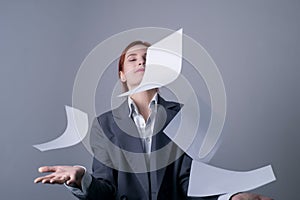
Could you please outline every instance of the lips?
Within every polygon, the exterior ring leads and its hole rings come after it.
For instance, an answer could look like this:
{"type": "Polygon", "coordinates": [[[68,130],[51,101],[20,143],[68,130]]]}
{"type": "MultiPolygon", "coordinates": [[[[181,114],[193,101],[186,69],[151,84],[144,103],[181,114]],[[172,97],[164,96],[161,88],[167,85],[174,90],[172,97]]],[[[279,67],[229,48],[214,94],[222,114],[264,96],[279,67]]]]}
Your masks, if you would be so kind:
{"type": "Polygon", "coordinates": [[[145,68],[140,68],[135,71],[136,72],[144,72],[145,70],[145,68]]]}

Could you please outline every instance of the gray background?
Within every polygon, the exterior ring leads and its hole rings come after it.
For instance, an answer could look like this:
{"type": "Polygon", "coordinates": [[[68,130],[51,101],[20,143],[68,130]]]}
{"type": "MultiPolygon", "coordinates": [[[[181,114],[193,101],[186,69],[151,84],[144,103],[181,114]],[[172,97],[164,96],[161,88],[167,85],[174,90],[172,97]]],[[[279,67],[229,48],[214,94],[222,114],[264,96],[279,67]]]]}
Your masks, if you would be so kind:
{"type": "MultiPolygon", "coordinates": [[[[31,146],[56,138],[62,133],[66,125],[64,105],[71,105],[73,84],[77,70],[85,57],[97,44],[114,34],[133,28],[151,26],[174,29],[183,28],[185,33],[204,46],[219,67],[224,80],[228,101],[228,112],[223,132],[224,140],[211,163],[217,166],[234,170],[248,170],[266,165],[272,164],[278,180],[254,191],[278,199],[297,199],[300,175],[299,152],[300,96],[299,89],[300,39],[300,1],[295,0],[281,1],[270,0],[240,1],[139,1],[135,0],[115,1],[90,1],[68,0],[44,1],[30,0],[24,1],[0,0],[0,7],[0,122],[1,126],[0,155],[1,199],[29,199],[33,200],[48,199],[75,199],[64,187],[38,184],[33,184],[33,179],[39,175],[37,168],[42,165],[63,164],[69,165],[80,164],[90,168],[92,158],[81,144],[68,148],[41,153],[31,146]]],[[[103,97],[103,102],[107,102],[107,97],[103,97]]]]}

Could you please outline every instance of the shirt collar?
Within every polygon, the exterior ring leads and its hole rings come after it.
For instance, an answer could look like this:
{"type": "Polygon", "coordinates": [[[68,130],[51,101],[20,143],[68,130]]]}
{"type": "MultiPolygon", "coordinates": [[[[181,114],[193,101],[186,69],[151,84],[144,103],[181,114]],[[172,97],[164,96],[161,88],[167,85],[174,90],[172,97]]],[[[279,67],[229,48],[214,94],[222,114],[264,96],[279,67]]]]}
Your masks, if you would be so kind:
{"type": "MultiPolygon", "coordinates": [[[[128,100],[129,112],[129,117],[131,117],[134,112],[138,114],[139,114],[138,108],[137,107],[133,100],[129,97],[131,96],[128,96],[128,100]]],[[[155,93],[155,94],[151,100],[148,106],[151,110],[151,107],[153,104],[156,105],[158,100],[158,93],[155,93]]]]}

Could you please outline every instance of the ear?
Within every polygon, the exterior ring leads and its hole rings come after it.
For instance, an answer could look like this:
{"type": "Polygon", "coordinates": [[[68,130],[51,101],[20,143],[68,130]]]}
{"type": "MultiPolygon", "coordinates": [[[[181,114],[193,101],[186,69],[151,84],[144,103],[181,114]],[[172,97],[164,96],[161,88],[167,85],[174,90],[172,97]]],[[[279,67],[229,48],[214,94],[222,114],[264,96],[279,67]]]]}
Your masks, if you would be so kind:
{"type": "Polygon", "coordinates": [[[119,74],[121,82],[125,83],[127,80],[125,75],[122,70],[121,72],[120,70],[119,74]]]}

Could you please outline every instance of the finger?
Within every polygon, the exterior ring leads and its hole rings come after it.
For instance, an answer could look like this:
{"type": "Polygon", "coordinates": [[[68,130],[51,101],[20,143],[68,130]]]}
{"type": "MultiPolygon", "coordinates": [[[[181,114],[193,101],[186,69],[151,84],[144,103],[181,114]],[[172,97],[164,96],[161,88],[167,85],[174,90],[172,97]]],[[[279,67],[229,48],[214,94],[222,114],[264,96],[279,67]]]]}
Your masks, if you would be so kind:
{"type": "Polygon", "coordinates": [[[49,183],[50,183],[51,178],[44,178],[41,182],[44,184],[49,183]]]}
{"type": "Polygon", "coordinates": [[[48,176],[44,176],[36,178],[34,181],[36,183],[42,182],[44,179],[50,179],[54,177],[54,175],[46,175],[48,176]]]}
{"type": "Polygon", "coordinates": [[[69,178],[66,182],[67,185],[70,185],[76,183],[76,180],[75,175],[71,175],[70,177],[69,175],[69,178]]]}
{"type": "Polygon", "coordinates": [[[54,179],[56,180],[51,179],[49,183],[50,184],[62,184],[65,182],[60,180],[54,179]]]}
{"type": "Polygon", "coordinates": [[[66,183],[69,179],[70,181],[70,176],[65,174],[66,175],[61,176],[58,180],[60,184],[66,183]]]}
{"type": "Polygon", "coordinates": [[[61,176],[63,177],[55,177],[50,180],[50,183],[53,184],[62,184],[66,182],[68,178],[65,176],[61,176]]]}
{"type": "Polygon", "coordinates": [[[57,170],[57,166],[43,166],[38,169],[38,170],[40,173],[49,172],[55,172],[57,170]]]}
{"type": "Polygon", "coordinates": [[[34,182],[34,183],[38,183],[42,181],[42,179],[43,178],[39,177],[35,179],[34,182]]]}
{"type": "Polygon", "coordinates": [[[44,177],[43,178],[42,183],[54,184],[57,183],[61,184],[65,182],[64,177],[56,175],[49,175],[44,177]]]}
{"type": "Polygon", "coordinates": [[[41,182],[43,182],[43,180],[47,180],[52,178],[56,176],[52,174],[49,174],[49,175],[36,178],[34,182],[36,183],[41,182]]]}

